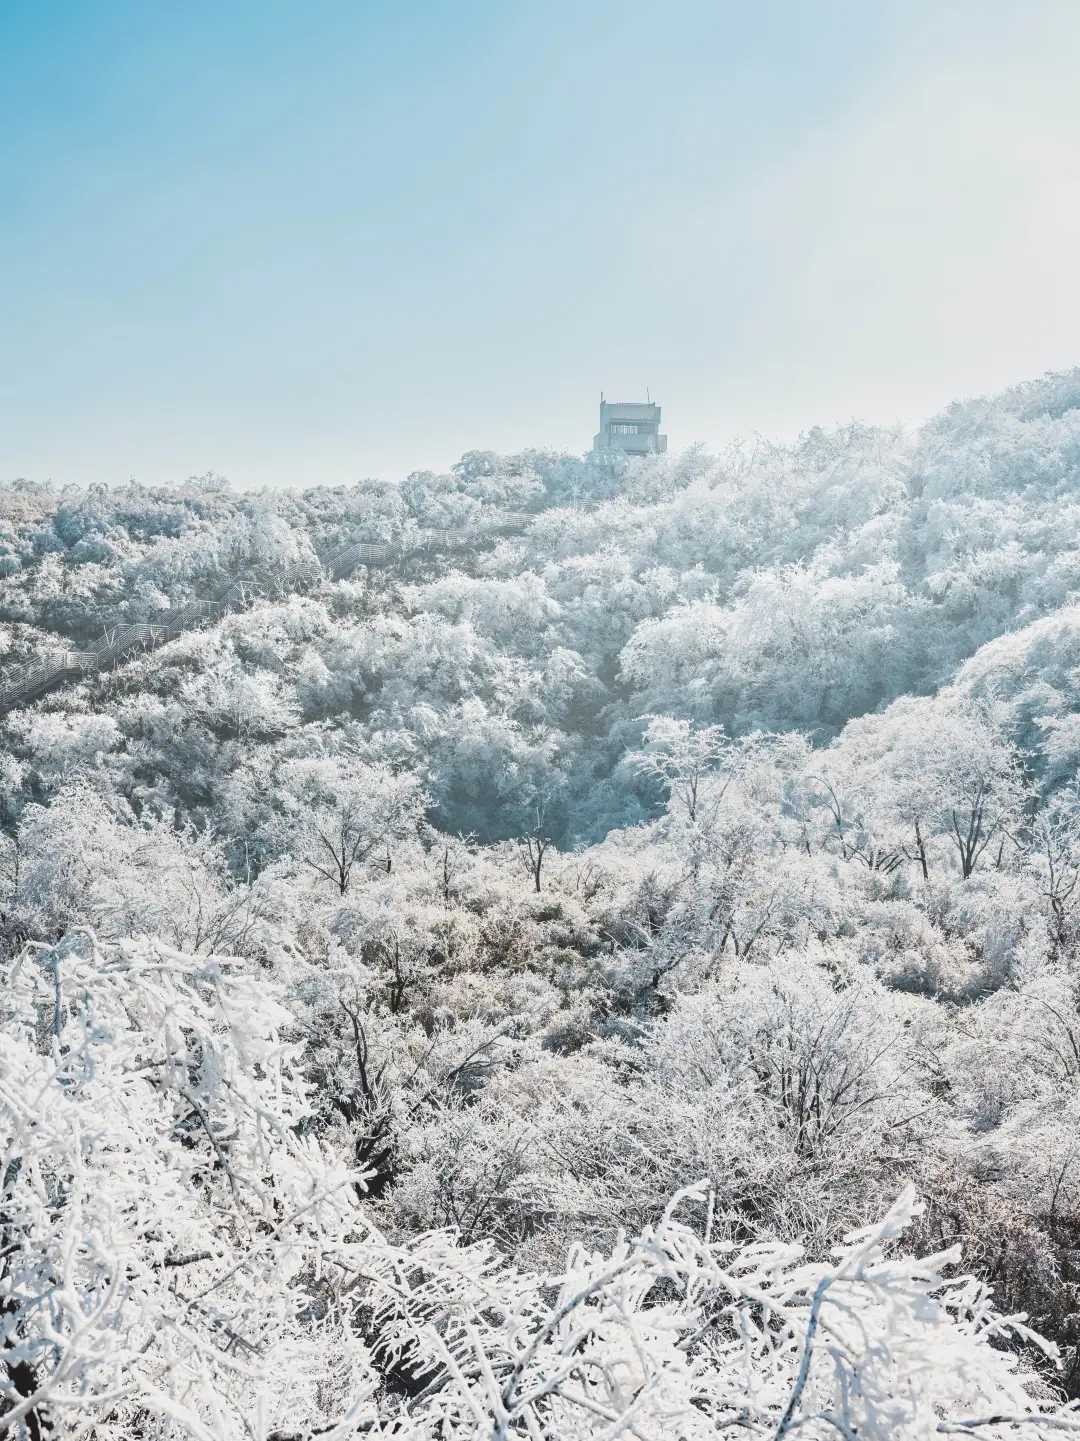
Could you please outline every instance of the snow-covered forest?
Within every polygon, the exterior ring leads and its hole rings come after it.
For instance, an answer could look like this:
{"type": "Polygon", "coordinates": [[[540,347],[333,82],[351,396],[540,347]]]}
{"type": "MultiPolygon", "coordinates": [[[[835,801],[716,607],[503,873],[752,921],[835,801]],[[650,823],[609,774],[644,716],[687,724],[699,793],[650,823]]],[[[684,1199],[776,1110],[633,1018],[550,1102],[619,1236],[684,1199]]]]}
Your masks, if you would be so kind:
{"type": "Polygon", "coordinates": [[[249,580],[245,603],[10,710],[0,721],[0,1121],[1,1436],[289,1441],[357,1436],[542,1438],[1051,1436],[1080,1427],[1080,1100],[1080,370],[954,406],[915,433],[859,427],[600,466],[551,452],[467,453],[449,474],[239,495],[212,474],[173,489],[7,486],[0,490],[0,673],[249,580]],[[313,563],[363,541],[393,557],[334,578],[313,563]]]}

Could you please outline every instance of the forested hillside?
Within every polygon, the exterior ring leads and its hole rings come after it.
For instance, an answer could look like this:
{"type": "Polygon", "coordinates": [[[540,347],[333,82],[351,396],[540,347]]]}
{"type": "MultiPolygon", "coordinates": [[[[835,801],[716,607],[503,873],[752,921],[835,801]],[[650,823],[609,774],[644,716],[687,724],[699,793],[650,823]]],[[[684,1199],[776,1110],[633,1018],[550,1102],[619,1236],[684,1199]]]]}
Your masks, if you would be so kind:
{"type": "Polygon", "coordinates": [[[1080,1389],[1080,370],[954,406],[914,434],[860,427],[601,466],[549,452],[468,453],[448,475],[238,495],[212,475],[169,489],[6,486],[0,493],[0,668],[92,642],[108,627],[174,612],[244,576],[252,595],[229,612],[69,683],[0,719],[0,1083],[5,1106],[0,1301],[6,1327],[0,1429],[32,1437],[505,1437],[816,1436],[1046,1435],[1080,1429],[1080,1410],[1032,1420],[1080,1389]],[[315,564],[364,541],[389,557],[336,578],[315,564]]]}

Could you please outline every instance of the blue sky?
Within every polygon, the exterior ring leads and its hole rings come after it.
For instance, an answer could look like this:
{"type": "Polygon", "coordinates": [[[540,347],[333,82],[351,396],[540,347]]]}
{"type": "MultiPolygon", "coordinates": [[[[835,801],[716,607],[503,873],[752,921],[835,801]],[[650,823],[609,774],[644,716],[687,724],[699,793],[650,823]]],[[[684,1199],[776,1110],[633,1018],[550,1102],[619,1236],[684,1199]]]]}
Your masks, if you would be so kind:
{"type": "Polygon", "coordinates": [[[949,400],[1080,361],[1080,6],[1055,0],[664,0],[502,0],[351,1],[0,0],[0,479],[166,483],[214,468],[237,485],[335,483],[450,464],[465,448],[588,447],[601,388],[612,398],[659,397],[674,447],[757,432],[784,438],[815,422],[917,420],[949,400]]]}

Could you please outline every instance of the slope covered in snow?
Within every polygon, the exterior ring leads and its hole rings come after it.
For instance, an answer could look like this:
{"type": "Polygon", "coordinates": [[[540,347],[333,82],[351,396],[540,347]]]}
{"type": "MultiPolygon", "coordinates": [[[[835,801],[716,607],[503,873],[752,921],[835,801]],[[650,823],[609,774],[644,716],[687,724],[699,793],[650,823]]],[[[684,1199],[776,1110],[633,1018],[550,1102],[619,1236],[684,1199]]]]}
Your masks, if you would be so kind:
{"type": "Polygon", "coordinates": [[[861,428],[596,468],[566,455],[469,453],[450,473],[345,488],[235,495],[211,476],[167,491],[7,487],[2,494],[0,634],[6,666],[184,606],[241,573],[252,580],[244,603],[4,716],[0,776],[0,1065],[6,1093],[3,1304],[13,1340],[0,1408],[55,1425],[69,1413],[106,1436],[529,1435],[659,1434],[675,1415],[687,1436],[799,1426],[867,1435],[928,1436],[941,1419],[1003,1435],[1012,1423],[985,1421],[1080,1392],[1080,1153],[1080,371],[955,406],[913,435],[861,428]],[[1062,1349],[1056,1366],[1019,1330],[997,1332],[984,1298],[942,1290],[941,1265],[897,1259],[897,1235],[919,1254],[962,1244],[967,1264],[1062,1349]],[[359,543],[394,558],[337,575],[313,563],[359,543]],[[734,1358],[769,1287],[783,1298],[776,1325],[734,1358]]]}

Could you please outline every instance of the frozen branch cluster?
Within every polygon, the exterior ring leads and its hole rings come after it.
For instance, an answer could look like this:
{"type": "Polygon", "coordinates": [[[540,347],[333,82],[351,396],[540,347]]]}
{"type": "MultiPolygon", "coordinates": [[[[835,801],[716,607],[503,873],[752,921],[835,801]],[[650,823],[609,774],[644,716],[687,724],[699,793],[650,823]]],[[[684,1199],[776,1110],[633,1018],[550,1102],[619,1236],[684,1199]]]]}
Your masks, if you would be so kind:
{"type": "Polygon", "coordinates": [[[1026,1330],[997,1316],[976,1282],[946,1280],[955,1252],[915,1261],[894,1246],[919,1207],[908,1189],[882,1221],[848,1238],[830,1263],[805,1264],[796,1245],[711,1242],[711,1205],[704,1186],[677,1195],[656,1223],[606,1256],[575,1246],[562,1276],[547,1280],[513,1270],[485,1242],[463,1247],[451,1232],[435,1232],[404,1247],[391,1245],[367,1219],[359,1180],[332,1148],[304,1133],[312,1112],[271,986],[234,961],[191,959],[152,942],[105,946],[84,931],[53,947],[27,947],[5,978],[0,1081],[3,1100],[3,1431],[8,1434],[231,1438],[331,1435],[576,1437],[804,1433],[882,1438],[926,1436],[950,1427],[992,1433],[1008,1413],[1010,1434],[1080,1426],[1070,1412],[1042,1421],[1014,1356],[993,1341],[1026,1330]]]}

